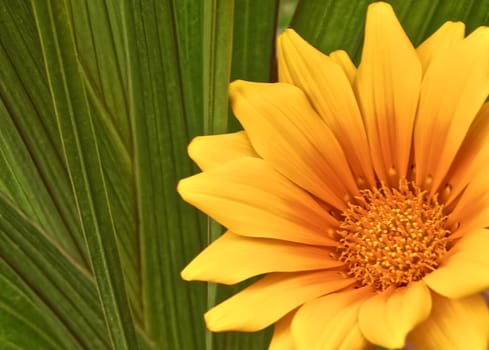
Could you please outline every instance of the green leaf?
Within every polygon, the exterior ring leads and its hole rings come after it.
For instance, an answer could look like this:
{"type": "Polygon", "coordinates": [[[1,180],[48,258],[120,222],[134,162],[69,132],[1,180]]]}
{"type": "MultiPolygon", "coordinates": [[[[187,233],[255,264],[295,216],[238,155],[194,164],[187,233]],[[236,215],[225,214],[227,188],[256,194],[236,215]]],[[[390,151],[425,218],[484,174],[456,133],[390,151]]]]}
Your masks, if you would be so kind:
{"type": "Polygon", "coordinates": [[[228,124],[227,115],[227,88],[230,80],[231,62],[233,43],[233,28],[234,0],[212,0],[204,2],[203,63],[203,84],[202,88],[204,107],[203,113],[204,129],[204,134],[213,134],[226,132],[228,124]]]}
{"type": "Polygon", "coordinates": [[[476,27],[489,24],[489,18],[487,14],[489,10],[489,1],[468,0],[450,1],[442,1],[440,0],[432,2],[426,1],[414,1],[404,2],[399,0],[390,1],[406,32],[412,41],[416,46],[439,28],[445,21],[461,21],[465,23],[466,27],[466,34],[472,32],[476,27]]]}
{"type": "Polygon", "coordinates": [[[374,2],[370,0],[348,1],[338,1],[328,0],[324,1],[310,0],[301,0],[290,25],[307,41],[326,54],[338,49],[343,49],[349,53],[351,57],[357,58],[361,49],[363,40],[363,29],[365,21],[365,15],[368,4],[374,2]]]}
{"type": "Polygon", "coordinates": [[[0,115],[2,126],[0,133],[2,150],[0,168],[2,192],[9,196],[18,206],[42,225],[64,249],[68,250],[73,258],[84,266],[88,266],[88,258],[80,228],[80,224],[77,214],[73,209],[75,205],[70,183],[63,162],[61,152],[62,147],[53,117],[54,113],[44,68],[42,64],[43,58],[33,13],[29,3],[25,2],[0,2],[0,83],[0,115]]]}
{"type": "MultiPolygon", "coordinates": [[[[213,222],[206,233],[207,218],[181,201],[176,193],[178,180],[198,171],[186,154],[186,145],[196,134],[229,132],[240,127],[228,111],[227,92],[229,80],[271,81],[275,80],[274,42],[276,34],[278,0],[255,1],[249,0],[166,0],[19,0],[0,3],[0,349],[205,349],[211,350],[266,349],[270,338],[270,330],[256,334],[206,334],[202,316],[206,309],[241,289],[243,285],[228,287],[183,282],[178,275],[181,269],[223,229],[213,222]]],[[[346,49],[358,63],[361,49],[365,11],[370,1],[301,0],[291,25],[313,44],[325,52],[340,48],[346,49]]],[[[469,31],[488,22],[489,0],[421,1],[392,0],[393,5],[410,38],[417,45],[446,20],[464,20],[469,31]]]]}
{"type": "Polygon", "coordinates": [[[107,181],[106,189],[110,204],[123,273],[133,316],[138,319],[142,318],[141,286],[139,282],[138,237],[136,227],[133,173],[131,161],[131,142],[127,85],[126,58],[120,50],[124,47],[121,18],[116,14],[122,11],[119,3],[108,3],[88,1],[71,1],[69,8],[71,14],[76,50],[81,77],[86,89],[91,109],[95,111],[93,120],[95,129],[102,132],[99,149],[102,160],[103,173],[107,181]]]}
{"type": "Polygon", "coordinates": [[[274,73],[275,43],[275,37],[277,29],[277,23],[279,0],[266,0],[261,2],[249,1],[237,1],[235,6],[232,59],[231,80],[240,79],[261,82],[269,82],[276,78],[274,73]]]}
{"type": "MultiPolygon", "coordinates": [[[[63,334],[59,338],[61,344],[72,344],[69,348],[76,344],[82,347],[101,349],[108,348],[104,330],[104,321],[94,284],[86,272],[78,267],[49,239],[47,235],[35,226],[16,208],[4,197],[0,195],[0,252],[1,292],[0,305],[18,322],[23,319],[28,327],[47,340],[56,335],[63,334]],[[31,323],[36,316],[45,320],[35,324],[31,323]],[[36,308],[32,312],[28,304],[35,304],[36,308]],[[29,303],[18,302],[24,299],[29,303]],[[15,304],[9,304],[10,299],[15,304]]],[[[11,336],[19,340],[23,340],[8,327],[3,336],[7,338],[11,336]]]]}
{"type": "Polygon", "coordinates": [[[93,109],[89,101],[76,58],[76,51],[68,3],[56,1],[33,3],[35,18],[38,30],[49,89],[51,94],[56,122],[62,147],[62,153],[67,171],[71,182],[77,210],[81,224],[81,230],[88,249],[92,270],[95,276],[99,296],[101,300],[112,344],[119,349],[137,349],[137,344],[131,317],[129,310],[116,242],[116,228],[114,222],[112,203],[108,189],[109,181],[103,169],[104,160],[101,150],[104,145],[103,138],[112,136],[110,131],[104,129],[105,124],[96,122],[98,110],[93,109]]]}
{"type": "MultiPolygon", "coordinates": [[[[202,132],[203,121],[201,115],[190,115],[189,111],[197,109],[186,93],[189,83],[182,83],[182,78],[191,76],[195,70],[189,69],[178,57],[188,55],[191,42],[180,48],[178,38],[182,33],[182,27],[177,27],[174,15],[182,13],[174,9],[186,5],[195,16],[200,12],[199,2],[192,1],[175,3],[155,0],[151,1],[125,1],[123,8],[126,45],[132,49],[128,51],[129,106],[134,148],[134,161],[138,230],[140,238],[141,276],[144,309],[143,320],[148,336],[154,340],[156,349],[204,349],[204,328],[191,326],[201,323],[204,309],[205,289],[197,285],[189,286],[179,279],[179,271],[203,245],[203,218],[179,199],[175,192],[178,179],[185,177],[192,171],[191,164],[186,153],[186,145],[191,137],[202,132]],[[194,109],[187,109],[192,104],[194,109]]],[[[202,64],[200,57],[195,57],[193,64],[202,64]]],[[[184,38],[200,41],[202,37],[184,38]]]]}
{"type": "MultiPolygon", "coordinates": [[[[279,0],[266,0],[261,2],[251,1],[237,1],[236,4],[234,22],[232,61],[231,80],[235,80],[239,79],[244,80],[262,82],[267,82],[276,80],[275,53],[275,42],[277,26],[279,0]]],[[[231,115],[230,117],[228,131],[233,131],[242,129],[235,117],[231,115]]],[[[227,93],[227,85],[225,90],[227,93]]]]}
{"type": "MultiPolygon", "coordinates": [[[[291,27],[298,31],[306,40],[325,53],[340,49],[347,51],[357,64],[359,62],[362,46],[366,11],[369,4],[374,2],[373,0],[345,1],[335,1],[301,0],[292,22],[291,27]]],[[[437,0],[433,1],[422,0],[424,1],[386,0],[392,5],[406,32],[414,44],[418,45],[444,23],[449,20],[456,21],[462,21],[466,24],[467,34],[479,26],[489,24],[489,18],[487,14],[489,10],[489,1],[468,0],[450,1],[437,0]]]]}

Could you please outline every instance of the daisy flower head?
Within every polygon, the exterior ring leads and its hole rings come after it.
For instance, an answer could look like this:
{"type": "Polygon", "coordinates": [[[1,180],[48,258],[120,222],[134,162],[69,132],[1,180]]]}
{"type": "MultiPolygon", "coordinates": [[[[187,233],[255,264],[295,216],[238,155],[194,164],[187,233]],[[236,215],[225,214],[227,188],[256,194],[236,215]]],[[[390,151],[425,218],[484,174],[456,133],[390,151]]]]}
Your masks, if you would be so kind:
{"type": "Polygon", "coordinates": [[[202,251],[182,272],[183,279],[232,284],[260,275],[261,279],[207,312],[204,320],[211,331],[256,331],[275,324],[270,350],[312,350],[365,349],[378,345],[388,348],[403,348],[407,339],[419,349],[488,349],[489,313],[481,294],[489,285],[489,165],[489,106],[484,103],[489,91],[489,28],[479,28],[465,37],[463,23],[447,22],[416,49],[408,39],[390,5],[379,1],[368,8],[364,43],[360,66],[355,67],[344,51],[322,54],[289,28],[278,39],[279,83],[233,82],[230,87],[231,107],[245,131],[195,138],[189,147],[189,154],[203,171],[181,181],[177,189],[183,198],[225,226],[228,231],[202,251]]]}

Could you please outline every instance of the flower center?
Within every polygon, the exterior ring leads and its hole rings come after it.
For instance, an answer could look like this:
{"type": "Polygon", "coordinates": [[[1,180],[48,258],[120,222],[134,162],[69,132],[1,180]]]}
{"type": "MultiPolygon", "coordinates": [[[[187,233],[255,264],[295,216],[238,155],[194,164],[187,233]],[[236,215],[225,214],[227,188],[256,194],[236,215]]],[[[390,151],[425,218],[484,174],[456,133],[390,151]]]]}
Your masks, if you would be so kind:
{"type": "Polygon", "coordinates": [[[348,209],[343,212],[343,221],[336,233],[340,236],[337,252],[338,259],[346,264],[348,271],[348,275],[357,279],[362,286],[369,285],[380,291],[384,290],[391,286],[404,286],[411,282],[419,280],[427,274],[438,267],[439,258],[447,252],[450,232],[445,227],[447,217],[443,212],[443,205],[438,203],[437,196],[430,196],[415,185],[404,180],[400,182],[399,189],[388,188],[384,184],[379,188],[360,191],[360,196],[356,197],[356,204],[350,203],[348,209]]]}

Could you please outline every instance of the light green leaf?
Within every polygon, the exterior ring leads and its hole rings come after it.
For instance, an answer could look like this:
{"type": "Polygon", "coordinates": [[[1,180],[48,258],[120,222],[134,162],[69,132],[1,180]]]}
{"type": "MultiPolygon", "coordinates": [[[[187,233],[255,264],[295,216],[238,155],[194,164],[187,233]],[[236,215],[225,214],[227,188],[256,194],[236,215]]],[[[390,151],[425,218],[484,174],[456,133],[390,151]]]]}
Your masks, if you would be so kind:
{"type": "MultiPolygon", "coordinates": [[[[177,180],[191,173],[191,164],[186,153],[186,145],[192,136],[202,132],[202,115],[188,115],[189,111],[194,111],[198,108],[187,109],[194,101],[186,99],[185,88],[191,85],[182,83],[182,77],[189,77],[194,71],[179,60],[179,55],[189,55],[188,46],[179,47],[178,37],[183,29],[176,26],[175,17],[175,7],[186,6],[197,15],[199,2],[192,1],[175,3],[164,1],[126,1],[123,8],[126,45],[131,48],[128,52],[129,105],[134,147],[134,162],[138,228],[140,244],[142,296],[144,308],[143,323],[150,338],[154,340],[157,349],[204,349],[204,328],[192,326],[201,323],[204,309],[205,293],[203,286],[189,286],[179,279],[179,272],[187,261],[203,246],[203,222],[196,212],[176,197],[177,180]]],[[[200,57],[195,57],[193,64],[202,64],[200,57]]],[[[183,36],[187,39],[200,41],[202,37],[190,38],[183,36]]]]}
{"type": "Polygon", "coordinates": [[[204,107],[203,113],[204,127],[205,134],[214,134],[226,132],[228,124],[227,117],[227,89],[230,78],[232,50],[233,48],[233,28],[234,0],[212,0],[204,2],[203,63],[203,84],[202,88],[204,107]]]}

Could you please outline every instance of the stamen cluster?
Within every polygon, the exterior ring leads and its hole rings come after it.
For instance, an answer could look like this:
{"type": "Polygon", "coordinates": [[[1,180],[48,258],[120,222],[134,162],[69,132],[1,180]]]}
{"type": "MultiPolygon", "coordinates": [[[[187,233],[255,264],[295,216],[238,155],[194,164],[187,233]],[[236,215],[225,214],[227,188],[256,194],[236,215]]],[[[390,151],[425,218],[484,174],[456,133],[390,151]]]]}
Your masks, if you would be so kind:
{"type": "Polygon", "coordinates": [[[420,279],[438,267],[440,257],[447,252],[449,230],[445,228],[447,218],[443,211],[443,205],[439,204],[436,196],[429,196],[425,191],[421,191],[415,184],[402,180],[398,188],[389,188],[383,185],[379,188],[360,191],[360,196],[356,197],[356,203],[349,203],[349,208],[342,214],[344,219],[337,233],[340,237],[340,244],[337,249],[337,255],[340,261],[344,262],[348,269],[348,275],[357,279],[361,285],[369,285],[380,291],[384,290],[392,286],[399,287],[420,279]]]}

